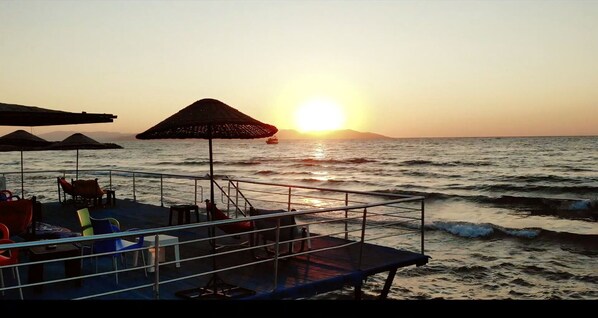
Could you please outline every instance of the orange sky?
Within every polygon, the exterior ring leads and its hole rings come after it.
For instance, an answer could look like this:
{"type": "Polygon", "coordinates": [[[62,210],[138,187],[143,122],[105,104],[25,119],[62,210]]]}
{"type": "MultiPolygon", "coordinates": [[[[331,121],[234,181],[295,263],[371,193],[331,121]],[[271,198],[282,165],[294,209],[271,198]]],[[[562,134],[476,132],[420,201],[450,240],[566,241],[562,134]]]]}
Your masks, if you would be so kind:
{"type": "MultiPolygon", "coordinates": [[[[276,125],[280,129],[299,129],[301,108],[313,100],[327,100],[342,110],[342,128],[373,132],[394,137],[567,135],[598,135],[598,1],[213,1],[1,1],[0,102],[20,104],[79,112],[113,113],[119,116],[115,123],[33,128],[34,134],[55,130],[141,132],[197,100],[208,97],[218,99],[261,121],[276,125]]],[[[336,120],[322,107],[312,115],[329,118],[321,121],[320,126],[332,125],[336,120]]],[[[0,127],[1,135],[20,127],[0,127]]]]}

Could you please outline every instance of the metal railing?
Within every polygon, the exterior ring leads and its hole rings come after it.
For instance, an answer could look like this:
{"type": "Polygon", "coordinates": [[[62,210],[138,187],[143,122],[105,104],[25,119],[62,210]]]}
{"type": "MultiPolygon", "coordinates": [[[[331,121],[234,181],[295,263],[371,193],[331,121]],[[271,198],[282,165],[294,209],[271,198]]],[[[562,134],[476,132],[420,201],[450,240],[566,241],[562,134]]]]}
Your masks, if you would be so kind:
{"type": "MultiPolygon", "coordinates": [[[[98,178],[98,183],[104,188],[118,191],[120,197],[162,206],[195,203],[204,200],[204,187],[209,187],[209,178],[205,176],[196,176],[122,170],[115,169],[103,170],[78,170],[79,179],[93,179],[98,178]]],[[[14,189],[13,194],[19,195],[22,199],[35,195],[40,202],[53,202],[58,194],[56,178],[63,177],[69,181],[75,177],[75,170],[40,170],[24,172],[24,180],[21,179],[21,172],[2,172],[0,175],[5,176],[7,185],[12,185],[14,189]],[[20,190],[21,180],[25,186],[23,194],[20,190]]]]}
{"type": "MultiPolygon", "coordinates": [[[[91,290],[73,287],[74,293],[69,298],[77,299],[96,298],[119,298],[118,294],[137,295],[142,297],[158,299],[165,287],[179,282],[207,278],[211,275],[272,262],[271,272],[272,276],[271,290],[275,289],[278,283],[280,261],[292,257],[348,247],[365,243],[418,250],[424,255],[424,197],[384,193],[355,191],[293,185],[287,185],[240,179],[222,179],[223,187],[219,186],[218,199],[223,211],[232,213],[243,212],[244,216],[223,220],[98,235],[16,243],[2,245],[3,250],[18,249],[27,250],[33,247],[63,244],[89,245],[98,240],[144,236],[148,240],[153,240],[153,244],[129,251],[125,255],[141,252],[142,256],[153,250],[153,263],[129,268],[112,269],[103,262],[102,271],[95,273],[81,273],[72,277],[54,279],[33,283],[5,283],[0,292],[15,296],[14,290],[81,279],[104,282],[113,279],[101,276],[122,274],[123,279],[132,278],[116,287],[110,284],[105,288],[96,287],[91,290]],[[257,222],[261,220],[270,220],[271,227],[256,229],[243,233],[257,238],[266,231],[276,231],[276,240],[237,246],[233,249],[222,248],[212,249],[210,243],[235,240],[238,234],[223,234],[205,235],[210,229],[233,225],[240,222],[257,222]],[[177,238],[182,231],[196,233],[183,239],[180,235],[177,247],[186,251],[179,259],[160,262],[160,235],[165,234],[177,238]],[[307,230],[307,235],[284,239],[279,235],[283,229],[296,226],[307,230]],[[249,216],[250,207],[273,210],[280,209],[288,211],[269,215],[249,216]],[[326,237],[341,239],[334,244],[321,247],[313,247],[312,242],[326,237]],[[240,260],[208,269],[197,264],[207,264],[215,259],[240,260]],[[289,244],[303,243],[308,248],[289,254],[283,250],[289,244]],[[281,219],[290,217],[295,218],[297,225],[281,226],[281,219]],[[262,258],[248,257],[246,255],[265,254],[264,249],[269,249],[271,253],[262,258]],[[184,271],[172,271],[169,265],[180,264],[184,271]],[[153,269],[153,275],[145,276],[145,271],[153,269]]],[[[94,171],[80,171],[79,174],[89,178],[99,176],[109,179],[109,188],[118,189],[120,199],[129,199],[162,206],[182,202],[197,202],[198,196],[203,201],[203,187],[209,187],[209,180],[204,177],[126,171],[122,170],[94,171]]],[[[86,254],[36,262],[26,261],[0,268],[21,270],[37,264],[78,260],[84,265],[99,256],[109,256],[116,253],[86,254]]],[[[25,193],[37,193],[39,185],[30,189],[25,193]]],[[[41,175],[57,171],[31,172],[41,175]]],[[[56,175],[48,178],[56,185],[56,175]]],[[[44,200],[51,201],[50,196],[44,200]]]]}

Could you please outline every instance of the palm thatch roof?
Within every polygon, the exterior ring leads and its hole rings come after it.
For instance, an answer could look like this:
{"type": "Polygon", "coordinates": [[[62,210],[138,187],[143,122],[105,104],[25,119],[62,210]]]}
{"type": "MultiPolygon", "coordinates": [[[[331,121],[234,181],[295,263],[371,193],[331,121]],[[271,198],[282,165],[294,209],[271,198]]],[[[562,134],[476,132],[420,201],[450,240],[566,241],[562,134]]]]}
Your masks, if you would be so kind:
{"type": "Polygon", "coordinates": [[[275,126],[263,123],[218,100],[207,98],[199,100],[183,109],[142,133],[135,136],[139,139],[178,139],[195,138],[210,139],[214,138],[225,139],[248,139],[269,137],[276,133],[278,130],[275,126]]]}
{"type": "Polygon", "coordinates": [[[101,143],[81,133],[75,133],[61,141],[53,144],[47,149],[56,150],[64,150],[87,149],[120,149],[124,147],[113,143],[101,143]]]}
{"type": "Polygon", "coordinates": [[[88,113],[84,112],[78,113],[68,112],[49,109],[31,106],[27,106],[15,104],[0,103],[0,126],[40,126],[63,125],[75,124],[98,123],[105,123],[112,122],[118,116],[110,114],[88,113]]]}
{"type": "Polygon", "coordinates": [[[7,151],[12,151],[9,149],[14,148],[13,150],[18,150],[34,148],[39,148],[47,146],[51,144],[51,142],[47,141],[24,130],[17,130],[13,132],[0,137],[0,146],[7,151]]]}

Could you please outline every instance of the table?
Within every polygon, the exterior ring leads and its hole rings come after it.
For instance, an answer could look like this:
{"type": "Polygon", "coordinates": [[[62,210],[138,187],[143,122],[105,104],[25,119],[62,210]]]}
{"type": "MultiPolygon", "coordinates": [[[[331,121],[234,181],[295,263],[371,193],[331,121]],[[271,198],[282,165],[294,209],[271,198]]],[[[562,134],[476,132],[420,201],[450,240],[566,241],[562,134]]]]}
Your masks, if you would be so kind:
{"type": "Polygon", "coordinates": [[[190,221],[190,214],[193,210],[199,223],[199,209],[198,205],[190,204],[186,204],[184,205],[174,205],[170,206],[169,225],[172,225],[173,212],[178,212],[178,224],[192,223],[190,221]]]}
{"type": "MultiPolygon", "coordinates": [[[[29,257],[31,262],[54,260],[64,258],[80,256],[81,255],[80,248],[72,244],[61,244],[49,250],[46,246],[37,246],[29,248],[29,257]]],[[[64,260],[64,269],[66,278],[81,276],[81,259],[70,259],[68,260],[64,260]]],[[[43,281],[44,263],[34,264],[29,266],[28,279],[28,283],[37,283],[43,281]]],[[[43,291],[43,285],[34,286],[34,291],[39,292],[43,291]]],[[[82,279],[78,279],[74,281],[77,287],[82,285],[82,279]]]]}
{"type": "MultiPolygon", "coordinates": [[[[173,246],[174,250],[176,263],[176,267],[179,268],[180,266],[180,259],[179,242],[178,237],[168,235],[164,234],[159,234],[159,242],[160,248],[158,252],[159,254],[159,261],[161,262],[165,261],[165,247],[169,246],[173,246]]],[[[149,252],[146,257],[146,265],[154,265],[155,255],[155,235],[145,236],[143,246],[146,247],[150,247],[149,252]]],[[[134,260],[134,266],[137,266],[137,252],[136,250],[134,260]]],[[[154,272],[154,266],[148,268],[148,272],[154,272]]]]}

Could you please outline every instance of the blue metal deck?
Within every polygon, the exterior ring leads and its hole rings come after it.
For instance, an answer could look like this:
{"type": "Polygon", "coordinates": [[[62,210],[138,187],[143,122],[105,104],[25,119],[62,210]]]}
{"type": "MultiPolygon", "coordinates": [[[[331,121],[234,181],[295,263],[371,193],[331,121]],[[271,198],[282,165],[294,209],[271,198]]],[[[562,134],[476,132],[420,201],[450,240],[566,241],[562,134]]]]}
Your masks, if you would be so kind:
{"type": "MultiPolygon", "coordinates": [[[[341,248],[294,256],[279,262],[277,279],[275,288],[272,274],[275,263],[271,261],[226,271],[218,274],[223,281],[254,291],[253,295],[239,295],[239,299],[289,299],[306,298],[321,293],[337,290],[347,285],[358,286],[370,275],[390,271],[393,277],[397,268],[415,265],[419,266],[428,263],[428,256],[422,254],[365,243],[360,243],[341,248]],[[364,257],[359,265],[360,254],[364,257]]],[[[23,288],[25,299],[68,299],[135,286],[145,281],[151,285],[154,275],[150,272],[146,278],[142,269],[131,268],[132,271],[119,274],[119,285],[115,283],[114,274],[102,274],[95,277],[85,278],[81,287],[76,286],[73,282],[60,282],[45,287],[43,293],[37,293],[31,288],[23,288]]],[[[111,217],[117,218],[124,229],[133,228],[150,229],[168,226],[169,208],[143,204],[127,200],[118,200],[116,207],[100,208],[91,211],[91,215],[96,218],[111,217]]],[[[79,227],[75,206],[71,204],[45,203],[43,207],[43,221],[78,231],[79,227]]],[[[213,265],[209,258],[184,262],[179,269],[172,264],[160,267],[160,280],[176,279],[202,271],[210,271],[213,265]]],[[[200,276],[160,285],[159,299],[185,299],[178,296],[181,292],[205,286],[211,276],[200,276]]],[[[151,286],[143,289],[105,296],[98,299],[155,299],[155,294],[151,286]]],[[[248,263],[255,260],[250,252],[245,252],[218,256],[217,265],[224,267],[236,264],[248,263]]],[[[204,242],[181,245],[181,254],[183,258],[210,251],[210,245],[204,242]]],[[[332,237],[312,238],[312,250],[342,244],[349,241],[332,237]]],[[[44,280],[64,277],[62,262],[45,264],[44,280]]],[[[207,237],[206,229],[185,229],[174,233],[182,242],[200,237],[207,237]]],[[[95,265],[88,260],[83,261],[83,275],[95,274],[95,265]]],[[[112,267],[111,259],[106,258],[99,261],[100,273],[104,270],[112,267]]],[[[0,298],[16,299],[16,292],[10,291],[0,298]]],[[[26,283],[28,279],[27,270],[21,270],[21,281],[26,283]]],[[[167,259],[172,260],[173,256],[172,248],[166,248],[167,259]]],[[[12,284],[11,278],[5,272],[5,280],[7,287],[12,284]]],[[[205,213],[202,209],[201,219],[205,221],[205,213]]],[[[23,253],[24,261],[27,257],[27,253],[23,253]]]]}

